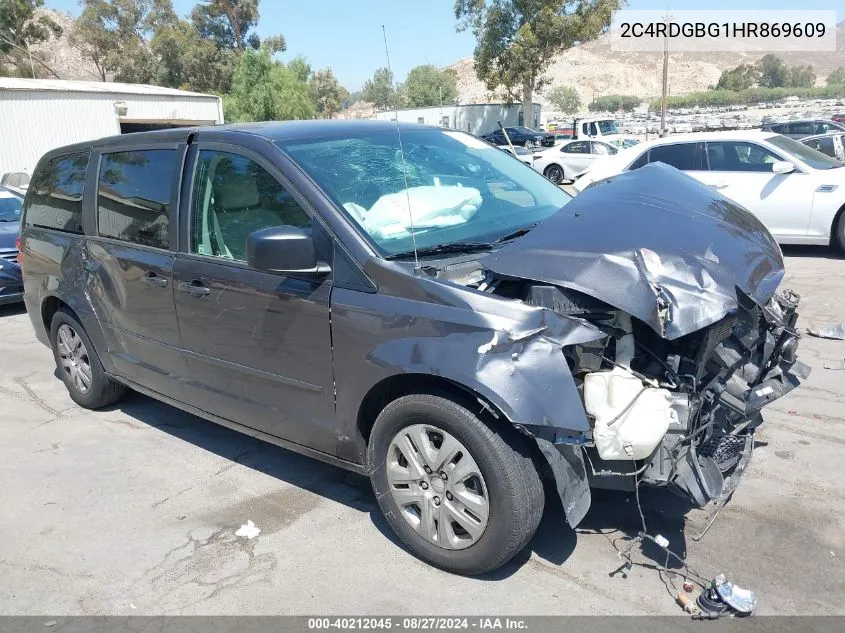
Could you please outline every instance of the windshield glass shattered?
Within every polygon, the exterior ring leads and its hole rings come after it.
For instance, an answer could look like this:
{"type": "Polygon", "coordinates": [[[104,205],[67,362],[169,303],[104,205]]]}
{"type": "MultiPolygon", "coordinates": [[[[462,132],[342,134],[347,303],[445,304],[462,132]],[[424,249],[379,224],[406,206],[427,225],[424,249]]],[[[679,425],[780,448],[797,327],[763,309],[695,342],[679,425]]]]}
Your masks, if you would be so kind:
{"type": "Polygon", "coordinates": [[[528,225],[532,225],[552,215],[571,200],[571,196],[530,168],[506,153],[467,134],[448,130],[422,129],[401,132],[401,145],[396,131],[375,132],[343,137],[279,142],[279,146],[312,177],[326,193],[371,239],[385,257],[413,249],[411,230],[415,231],[417,249],[423,250],[455,243],[490,244],[528,225]]]}

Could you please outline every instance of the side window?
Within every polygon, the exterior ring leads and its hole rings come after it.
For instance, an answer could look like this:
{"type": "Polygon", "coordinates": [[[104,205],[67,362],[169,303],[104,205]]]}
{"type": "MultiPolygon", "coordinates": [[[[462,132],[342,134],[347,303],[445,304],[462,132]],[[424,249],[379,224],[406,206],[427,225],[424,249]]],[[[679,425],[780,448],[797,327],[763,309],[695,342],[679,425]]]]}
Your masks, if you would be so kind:
{"type": "Polygon", "coordinates": [[[252,160],[236,154],[202,149],[199,154],[194,179],[191,208],[191,252],[246,262],[246,239],[252,232],[267,228],[286,225],[311,230],[313,221],[285,188],[265,170],[252,160]]]}
{"type": "Polygon", "coordinates": [[[176,149],[131,151],[102,154],[98,182],[98,231],[100,236],[112,238],[140,245],[165,249],[169,248],[169,215],[173,183],[178,174],[179,168],[176,149]]]}
{"type": "Polygon", "coordinates": [[[616,152],[611,151],[611,147],[603,143],[594,142],[590,145],[592,145],[592,153],[598,155],[606,155],[611,154],[616,152]]]}
{"type": "Polygon", "coordinates": [[[649,154],[649,163],[658,162],[663,162],[676,168],[683,171],[698,171],[705,170],[703,143],[682,143],[676,144],[664,145],[652,147],[649,154]]]}
{"type": "Polygon", "coordinates": [[[44,163],[37,169],[30,182],[24,210],[25,225],[58,230],[78,234],[83,234],[82,219],[82,202],[84,185],[89,156],[88,152],[55,157],[44,163]]]}
{"type": "Polygon", "coordinates": [[[590,122],[589,127],[588,135],[593,137],[598,135],[598,132],[597,127],[595,122],[590,122]]]}
{"type": "Polygon", "coordinates": [[[832,137],[824,137],[810,140],[806,142],[808,146],[831,157],[836,158],[834,142],[832,137]]]}
{"type": "Polygon", "coordinates": [[[568,153],[582,154],[586,154],[590,153],[590,146],[589,142],[585,141],[576,142],[570,143],[562,147],[561,152],[568,153]]]}
{"type": "Polygon", "coordinates": [[[647,150],[642,154],[628,167],[628,171],[632,171],[640,168],[644,166],[648,163],[649,151],[647,150]]]}
{"type": "Polygon", "coordinates": [[[805,121],[803,122],[794,122],[788,124],[788,134],[802,135],[806,135],[808,136],[814,134],[814,126],[813,122],[809,121],[805,121]]]}
{"type": "Polygon", "coordinates": [[[786,133],[786,128],[788,127],[784,124],[778,124],[774,125],[771,125],[770,128],[771,131],[778,134],[782,134],[786,133]]]}
{"type": "Polygon", "coordinates": [[[758,145],[746,142],[707,142],[707,149],[710,171],[747,172],[772,172],[772,164],[780,160],[778,156],[758,145]]]}

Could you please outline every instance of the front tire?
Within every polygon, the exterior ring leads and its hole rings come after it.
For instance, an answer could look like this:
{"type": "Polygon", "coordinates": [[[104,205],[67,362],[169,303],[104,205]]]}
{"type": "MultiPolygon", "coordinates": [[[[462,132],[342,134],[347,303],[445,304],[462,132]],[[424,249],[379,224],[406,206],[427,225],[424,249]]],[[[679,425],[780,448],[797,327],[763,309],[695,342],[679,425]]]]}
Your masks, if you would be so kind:
{"type": "Polygon", "coordinates": [[[69,310],[62,308],[57,311],[53,317],[50,332],[50,340],[58,372],[68,391],[70,396],[78,405],[88,409],[97,409],[113,404],[125,395],[127,387],[110,379],[104,370],[91,342],[77,318],[69,310]]]}
{"type": "Polygon", "coordinates": [[[562,168],[559,165],[553,164],[546,167],[544,171],[544,176],[552,182],[557,185],[563,184],[564,178],[564,173],[562,168]]]}
{"type": "Polygon", "coordinates": [[[834,227],[833,232],[833,238],[832,242],[839,248],[840,252],[845,253],[845,212],[841,212],[837,222],[834,227]]]}
{"type": "Polygon", "coordinates": [[[524,144],[524,148],[527,150],[533,150],[536,146],[534,142],[530,140],[526,140],[524,144]]]}
{"type": "Polygon", "coordinates": [[[387,405],[375,422],[368,447],[368,463],[372,483],[380,508],[394,531],[415,554],[429,563],[445,570],[468,575],[485,573],[500,567],[525,547],[535,532],[542,516],[544,501],[543,487],[523,437],[513,432],[506,438],[460,404],[439,395],[417,394],[401,397],[387,405]]]}

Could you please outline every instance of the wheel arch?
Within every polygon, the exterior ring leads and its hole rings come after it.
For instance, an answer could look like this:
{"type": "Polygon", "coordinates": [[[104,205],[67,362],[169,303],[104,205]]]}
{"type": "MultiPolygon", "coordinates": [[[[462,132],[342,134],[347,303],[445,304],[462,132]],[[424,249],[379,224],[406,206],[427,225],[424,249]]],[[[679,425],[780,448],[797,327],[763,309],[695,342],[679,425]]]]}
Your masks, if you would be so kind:
{"type": "Polygon", "coordinates": [[[368,443],[373,426],[380,412],[391,402],[405,395],[421,393],[435,393],[451,398],[474,413],[493,420],[497,426],[513,428],[513,423],[498,406],[470,387],[451,379],[431,374],[413,373],[399,373],[383,379],[371,387],[360,404],[357,416],[357,428],[366,445],[368,443]]]}

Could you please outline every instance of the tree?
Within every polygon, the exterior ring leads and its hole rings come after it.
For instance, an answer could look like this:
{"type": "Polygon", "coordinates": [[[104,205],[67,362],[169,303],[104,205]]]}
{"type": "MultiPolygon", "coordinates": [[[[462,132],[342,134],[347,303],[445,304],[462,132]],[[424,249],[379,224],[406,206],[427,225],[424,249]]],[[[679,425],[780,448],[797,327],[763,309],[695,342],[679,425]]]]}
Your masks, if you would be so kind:
{"type": "Polygon", "coordinates": [[[758,82],[761,87],[768,88],[773,88],[786,86],[790,77],[789,69],[781,59],[772,54],[767,54],[756,63],[756,69],[759,74],[759,78],[758,82]]]}
{"type": "Polygon", "coordinates": [[[377,109],[384,110],[395,105],[396,91],[393,81],[393,76],[390,70],[386,68],[381,68],[375,71],[373,78],[365,82],[362,92],[362,96],[363,100],[373,103],[377,109]]]}
{"type": "Polygon", "coordinates": [[[816,76],[811,66],[794,66],[789,69],[789,73],[788,80],[786,85],[790,87],[809,88],[813,87],[815,84],[816,76]]]}
{"type": "Polygon", "coordinates": [[[156,59],[149,45],[149,41],[158,30],[177,21],[171,0],[84,0],[84,10],[76,21],[70,39],[71,44],[94,63],[101,80],[106,81],[111,75],[115,80],[133,83],[150,83],[156,75],[156,59]]]}
{"type": "Polygon", "coordinates": [[[58,77],[54,70],[38,55],[32,53],[30,46],[44,42],[62,33],[61,27],[47,15],[35,16],[35,10],[43,6],[45,0],[0,0],[0,72],[6,65],[14,68],[17,74],[36,76],[35,64],[52,75],[58,77]]]}
{"type": "Polygon", "coordinates": [[[455,0],[455,12],[459,31],[471,29],[476,37],[475,66],[477,75],[491,91],[503,85],[511,99],[520,96],[524,113],[531,113],[534,90],[540,90],[545,83],[543,74],[555,55],[581,42],[593,39],[609,26],[612,11],[620,6],[620,0],[455,0]]]}
{"type": "Polygon", "coordinates": [[[303,82],[295,70],[283,64],[273,61],[269,49],[263,48],[259,50],[246,50],[240,56],[234,73],[230,92],[224,98],[224,116],[229,121],[251,121],[307,119],[315,117],[315,109],[310,97],[307,84],[303,82]]]}
{"type": "MultiPolygon", "coordinates": [[[[232,49],[242,52],[247,49],[256,50],[263,44],[254,29],[259,19],[258,0],[203,0],[192,9],[191,19],[195,27],[202,37],[209,39],[222,49],[232,49]]],[[[286,50],[286,42],[282,34],[265,38],[265,44],[271,54],[286,50]]]]}
{"type": "Polygon", "coordinates": [[[155,84],[200,92],[223,94],[229,90],[236,61],[236,51],[218,48],[212,41],[202,38],[192,24],[184,20],[177,20],[176,22],[159,29],[150,43],[151,50],[158,60],[156,67],[155,84]]]}
{"type": "Polygon", "coordinates": [[[735,91],[744,90],[750,88],[758,81],[760,73],[753,65],[747,64],[743,64],[733,69],[723,71],[716,87],[717,90],[731,90],[735,91]]]}
{"type": "Polygon", "coordinates": [[[315,104],[317,113],[323,118],[329,119],[342,108],[342,104],[349,95],[348,91],[338,82],[331,69],[326,69],[318,71],[312,75],[308,83],[309,90],[311,97],[315,104]]]}
{"type": "Polygon", "coordinates": [[[301,56],[298,56],[289,62],[287,67],[295,74],[300,81],[307,83],[312,73],[311,65],[307,63],[305,58],[301,56]]]}
{"type": "Polygon", "coordinates": [[[839,67],[833,71],[829,74],[826,80],[826,85],[830,86],[833,85],[845,85],[845,68],[839,67]]]}
{"type": "Polygon", "coordinates": [[[404,102],[411,107],[422,107],[456,103],[458,95],[457,86],[457,73],[452,69],[441,70],[432,65],[421,65],[411,69],[403,86],[404,102]]]}
{"type": "Polygon", "coordinates": [[[574,114],[578,112],[582,104],[578,93],[571,86],[556,86],[548,95],[548,100],[554,105],[556,109],[565,114],[574,114]]]}

